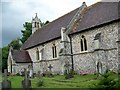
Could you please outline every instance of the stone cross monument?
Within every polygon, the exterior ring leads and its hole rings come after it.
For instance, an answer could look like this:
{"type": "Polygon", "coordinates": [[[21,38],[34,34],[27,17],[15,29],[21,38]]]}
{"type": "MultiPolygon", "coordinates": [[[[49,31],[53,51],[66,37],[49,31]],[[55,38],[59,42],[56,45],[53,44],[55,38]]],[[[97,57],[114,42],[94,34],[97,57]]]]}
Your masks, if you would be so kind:
{"type": "Polygon", "coordinates": [[[31,81],[29,80],[27,70],[25,68],[25,77],[23,81],[22,82],[22,86],[23,90],[31,90],[31,81]]]}
{"type": "Polygon", "coordinates": [[[8,80],[7,75],[7,69],[5,69],[4,72],[4,79],[2,83],[2,87],[3,89],[6,88],[8,90],[12,89],[11,88],[11,81],[8,80]]]}
{"type": "Polygon", "coordinates": [[[52,76],[52,68],[53,68],[51,64],[47,67],[49,68],[49,76],[52,76]]]}

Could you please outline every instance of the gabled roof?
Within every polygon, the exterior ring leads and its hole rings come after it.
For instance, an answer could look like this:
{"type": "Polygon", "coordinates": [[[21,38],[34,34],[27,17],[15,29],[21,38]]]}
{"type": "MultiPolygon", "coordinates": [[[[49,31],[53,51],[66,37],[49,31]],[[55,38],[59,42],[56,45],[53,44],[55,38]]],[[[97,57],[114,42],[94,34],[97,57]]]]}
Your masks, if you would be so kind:
{"type": "MultiPolygon", "coordinates": [[[[100,25],[106,23],[116,20],[120,18],[118,14],[118,2],[99,2],[97,3],[92,5],[88,7],[87,8],[83,18],[80,21],[78,26],[77,27],[76,32],[71,32],[74,33],[86,30],[86,29],[100,25]]],[[[78,10],[80,8],[78,8],[65,15],[55,20],[39,30],[38,30],[28,38],[28,39],[24,44],[22,47],[22,49],[27,49],[44,43],[55,39],[60,38],[61,28],[62,27],[67,27],[67,26],[78,10]]]]}
{"type": "Polygon", "coordinates": [[[11,52],[13,60],[17,63],[32,63],[32,61],[27,51],[23,50],[12,50],[11,52]]]}
{"type": "Polygon", "coordinates": [[[120,15],[118,13],[119,9],[120,5],[119,7],[120,4],[117,2],[101,2],[94,4],[89,7],[88,8],[86,14],[85,13],[84,18],[82,18],[80,23],[77,29],[78,31],[82,31],[87,29],[88,28],[94,27],[102,24],[110,22],[115,20],[120,19],[120,15]]]}

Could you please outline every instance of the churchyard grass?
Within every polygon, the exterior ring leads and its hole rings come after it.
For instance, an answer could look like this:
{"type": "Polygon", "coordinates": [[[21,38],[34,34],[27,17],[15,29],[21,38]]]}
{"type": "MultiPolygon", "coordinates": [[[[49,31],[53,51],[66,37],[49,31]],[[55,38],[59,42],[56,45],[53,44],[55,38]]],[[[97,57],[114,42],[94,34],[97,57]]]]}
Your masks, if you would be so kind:
{"type": "MultiPolygon", "coordinates": [[[[44,77],[40,78],[36,77],[37,78],[30,79],[32,84],[32,88],[95,88],[95,84],[98,83],[101,77],[100,76],[97,80],[96,77],[96,75],[90,74],[88,75],[74,75],[74,78],[69,79],[65,79],[65,76],[61,75],[53,76],[55,77],[44,77]],[[37,83],[41,78],[43,82],[43,86],[39,87],[37,87],[36,83],[37,85],[37,83]]],[[[12,86],[12,88],[20,88],[22,87],[21,82],[24,78],[25,77],[17,76],[9,76],[9,80],[11,80],[12,86]]],[[[111,74],[111,78],[113,78],[117,79],[117,74],[113,74],[112,76],[111,74]]]]}

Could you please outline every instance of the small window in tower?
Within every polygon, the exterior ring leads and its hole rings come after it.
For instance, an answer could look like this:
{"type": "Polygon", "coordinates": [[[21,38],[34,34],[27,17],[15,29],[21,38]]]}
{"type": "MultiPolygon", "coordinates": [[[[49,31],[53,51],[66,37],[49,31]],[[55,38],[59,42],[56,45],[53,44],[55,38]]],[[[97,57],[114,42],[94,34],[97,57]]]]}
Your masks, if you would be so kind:
{"type": "Polygon", "coordinates": [[[56,58],[57,56],[57,50],[55,44],[53,44],[52,49],[53,58],[56,58]]]}
{"type": "Polygon", "coordinates": [[[39,22],[37,22],[37,28],[39,28],[39,22]]]}
{"type": "Polygon", "coordinates": [[[36,26],[36,21],[35,23],[35,28],[36,26]]]}
{"type": "Polygon", "coordinates": [[[81,51],[87,51],[87,41],[84,35],[82,35],[80,43],[81,45],[81,51]]]}

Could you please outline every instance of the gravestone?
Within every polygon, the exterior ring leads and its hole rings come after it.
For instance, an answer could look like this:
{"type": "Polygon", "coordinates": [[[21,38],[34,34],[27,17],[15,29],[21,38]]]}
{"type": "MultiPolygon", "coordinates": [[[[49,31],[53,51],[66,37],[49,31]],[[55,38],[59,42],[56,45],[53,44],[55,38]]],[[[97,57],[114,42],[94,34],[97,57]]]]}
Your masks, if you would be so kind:
{"type": "Polygon", "coordinates": [[[99,74],[102,74],[103,72],[102,67],[102,63],[99,61],[97,64],[97,70],[99,74]]]}
{"type": "Polygon", "coordinates": [[[33,68],[31,64],[29,67],[29,77],[32,78],[33,78],[33,68]]]}
{"type": "Polygon", "coordinates": [[[2,83],[2,88],[5,89],[10,90],[11,88],[11,81],[8,80],[7,75],[7,69],[5,69],[4,72],[4,79],[2,83]]]}
{"type": "Polygon", "coordinates": [[[22,86],[23,90],[32,90],[31,87],[31,81],[29,80],[27,70],[25,68],[25,76],[23,81],[22,79],[22,86]]]}
{"type": "Polygon", "coordinates": [[[65,76],[65,79],[73,78],[73,74],[71,69],[70,71],[70,65],[71,64],[67,63],[64,65],[65,69],[65,74],[64,72],[65,76]]]}
{"type": "Polygon", "coordinates": [[[69,74],[70,72],[70,64],[69,63],[65,63],[64,67],[65,67],[66,74],[69,74]]]}
{"type": "Polygon", "coordinates": [[[49,68],[49,75],[51,78],[52,74],[52,68],[53,68],[51,64],[47,67],[49,68]]]}
{"type": "Polygon", "coordinates": [[[38,78],[41,78],[42,76],[41,72],[39,70],[38,72],[38,78]]]}

